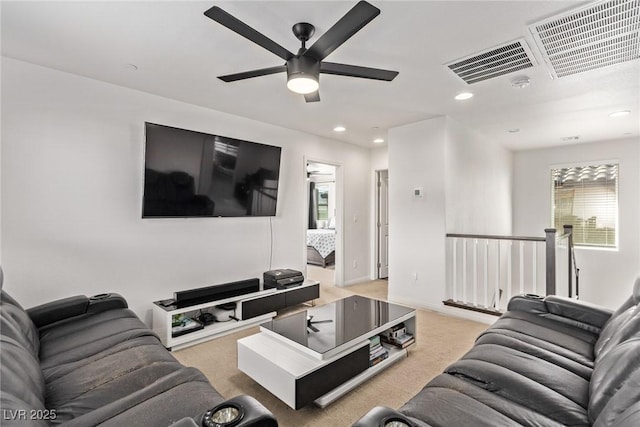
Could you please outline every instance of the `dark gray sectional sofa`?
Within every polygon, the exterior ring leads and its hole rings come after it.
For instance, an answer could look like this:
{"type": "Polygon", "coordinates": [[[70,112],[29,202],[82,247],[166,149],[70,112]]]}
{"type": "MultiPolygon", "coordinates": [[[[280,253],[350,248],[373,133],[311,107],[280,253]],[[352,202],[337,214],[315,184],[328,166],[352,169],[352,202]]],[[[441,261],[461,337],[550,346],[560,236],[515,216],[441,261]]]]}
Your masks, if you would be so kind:
{"type": "Polygon", "coordinates": [[[468,353],[427,384],[419,393],[397,411],[386,407],[374,408],[357,422],[354,427],[390,426],[394,420],[410,426],[570,426],[625,427],[640,426],[640,279],[637,279],[631,297],[614,312],[588,303],[552,296],[544,298],[529,295],[515,297],[509,302],[508,309],[489,329],[482,334],[468,353]]]}
{"type": "MultiPolygon", "coordinates": [[[[157,337],[127,307],[125,300],[117,294],[105,294],[90,298],[79,295],[26,310],[2,289],[0,301],[0,425],[5,426],[15,425],[20,427],[49,425],[80,426],[191,426],[202,425],[205,412],[221,404],[233,404],[244,410],[244,419],[237,426],[277,427],[277,422],[270,412],[251,397],[241,396],[225,401],[199,370],[181,365],[162,345],[157,337]]],[[[0,289],[3,274],[0,269],[0,289]]]]}

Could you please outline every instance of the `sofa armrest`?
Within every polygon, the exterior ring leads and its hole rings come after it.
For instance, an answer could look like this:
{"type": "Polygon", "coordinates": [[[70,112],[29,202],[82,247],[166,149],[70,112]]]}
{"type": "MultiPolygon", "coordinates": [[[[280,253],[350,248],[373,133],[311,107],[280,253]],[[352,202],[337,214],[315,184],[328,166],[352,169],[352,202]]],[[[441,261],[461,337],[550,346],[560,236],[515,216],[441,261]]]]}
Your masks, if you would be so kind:
{"type": "Polygon", "coordinates": [[[96,313],[114,309],[121,309],[128,308],[128,305],[125,299],[120,294],[114,293],[102,293],[104,294],[99,294],[89,297],[89,306],[87,310],[88,313],[96,313]]]}
{"type": "Polygon", "coordinates": [[[355,423],[351,427],[383,427],[388,423],[395,421],[401,421],[411,427],[431,427],[430,425],[421,421],[406,416],[396,410],[382,406],[378,406],[372,409],[355,423]]]}
{"type": "Polygon", "coordinates": [[[46,303],[26,310],[29,316],[37,328],[65,319],[86,313],[89,303],[89,299],[83,295],[79,295],[46,303]]]}
{"type": "Polygon", "coordinates": [[[127,304],[123,297],[118,294],[101,294],[91,297],[80,295],[57,300],[33,307],[26,310],[29,316],[37,328],[62,320],[89,313],[95,313],[117,308],[127,308],[127,304]]]}
{"type": "Polygon", "coordinates": [[[237,427],[278,427],[277,421],[272,413],[253,397],[245,395],[241,395],[227,400],[219,404],[198,418],[195,424],[204,427],[216,427],[220,425],[212,421],[210,417],[220,409],[227,407],[234,407],[239,410],[240,421],[238,423],[228,424],[237,427]]]}
{"type": "Polygon", "coordinates": [[[544,298],[540,296],[531,294],[515,296],[509,301],[507,311],[520,311],[538,315],[577,327],[598,334],[611,316],[613,312],[606,308],[582,301],[553,295],[544,298]]]}
{"type": "Polygon", "coordinates": [[[544,301],[544,297],[538,295],[532,294],[523,294],[512,297],[509,302],[507,308],[508,311],[521,311],[530,313],[535,314],[547,314],[548,310],[546,305],[544,301]]]}
{"type": "Polygon", "coordinates": [[[586,302],[558,296],[548,296],[544,301],[549,313],[559,316],[582,323],[595,326],[601,329],[611,316],[613,312],[606,308],[586,302]]]}

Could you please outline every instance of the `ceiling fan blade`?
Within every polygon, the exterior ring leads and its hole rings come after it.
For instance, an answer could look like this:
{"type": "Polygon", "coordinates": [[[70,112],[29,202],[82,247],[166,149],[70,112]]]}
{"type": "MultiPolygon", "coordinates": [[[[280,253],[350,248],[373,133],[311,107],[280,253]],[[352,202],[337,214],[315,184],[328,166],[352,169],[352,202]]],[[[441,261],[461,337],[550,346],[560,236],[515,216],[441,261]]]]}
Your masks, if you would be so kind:
{"type": "Polygon", "coordinates": [[[372,5],[365,1],[360,1],[335,24],[318,39],[303,55],[310,56],[320,61],[322,60],[377,16],[381,11],[372,5]]]}
{"type": "Polygon", "coordinates": [[[317,328],[311,325],[308,325],[308,329],[316,333],[320,332],[321,331],[317,328]]]}
{"type": "Polygon", "coordinates": [[[249,40],[255,43],[285,60],[288,60],[295,55],[285,48],[257,31],[220,8],[216,6],[214,6],[203,13],[208,17],[249,40]]]}
{"type": "Polygon", "coordinates": [[[319,91],[317,91],[307,94],[304,95],[305,100],[307,103],[312,102],[319,102],[320,100],[319,91]]]}
{"type": "Polygon", "coordinates": [[[286,65],[281,65],[283,66],[279,66],[255,70],[233,74],[222,76],[217,77],[226,82],[230,82],[252,78],[286,71],[286,65]]]}
{"type": "Polygon", "coordinates": [[[386,70],[366,67],[343,64],[326,62],[321,62],[320,73],[337,75],[363,78],[387,81],[392,81],[399,73],[395,71],[386,70]]]}

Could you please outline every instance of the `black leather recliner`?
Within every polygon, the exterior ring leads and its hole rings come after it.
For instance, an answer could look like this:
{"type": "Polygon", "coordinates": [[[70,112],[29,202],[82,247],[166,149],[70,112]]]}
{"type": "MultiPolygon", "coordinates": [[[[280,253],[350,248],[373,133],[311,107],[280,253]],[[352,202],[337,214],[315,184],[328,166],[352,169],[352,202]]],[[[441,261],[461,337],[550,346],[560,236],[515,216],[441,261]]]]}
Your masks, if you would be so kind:
{"type": "MultiPolygon", "coordinates": [[[[271,413],[253,398],[246,396],[225,400],[212,386],[199,370],[181,365],[162,345],[156,335],[143,324],[127,306],[126,301],[118,294],[103,294],[95,297],[75,296],[26,310],[2,289],[0,296],[0,401],[2,426],[44,426],[62,424],[66,426],[155,426],[192,427],[202,425],[207,411],[219,405],[233,405],[244,411],[243,420],[233,426],[277,427],[277,422],[271,413]]],[[[2,286],[2,273],[0,269],[0,290],[2,286]]]]}
{"type": "Polygon", "coordinates": [[[640,278],[635,283],[631,297],[615,312],[589,303],[558,297],[516,296],[510,301],[506,312],[476,340],[474,347],[464,356],[431,381],[415,396],[398,410],[385,407],[376,407],[355,423],[354,427],[382,427],[395,420],[410,426],[564,426],[631,427],[640,425],[640,278]]]}

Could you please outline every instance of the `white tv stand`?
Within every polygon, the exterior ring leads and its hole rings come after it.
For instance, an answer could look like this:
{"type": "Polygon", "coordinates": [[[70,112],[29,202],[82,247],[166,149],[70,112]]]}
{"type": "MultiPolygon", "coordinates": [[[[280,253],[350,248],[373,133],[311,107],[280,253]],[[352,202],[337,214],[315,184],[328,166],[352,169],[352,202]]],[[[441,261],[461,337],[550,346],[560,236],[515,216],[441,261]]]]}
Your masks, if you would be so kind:
{"type": "Polygon", "coordinates": [[[153,330],[160,338],[162,344],[170,350],[177,350],[260,324],[272,319],[277,315],[277,310],[317,299],[319,295],[319,281],[306,280],[302,285],[286,289],[269,289],[242,295],[179,308],[175,305],[166,305],[166,301],[154,301],[153,306],[153,330]],[[172,336],[172,320],[174,316],[185,314],[189,317],[195,318],[202,312],[206,312],[212,308],[227,303],[236,303],[235,316],[236,320],[232,320],[224,322],[215,322],[201,329],[178,336],[172,336]]]}

